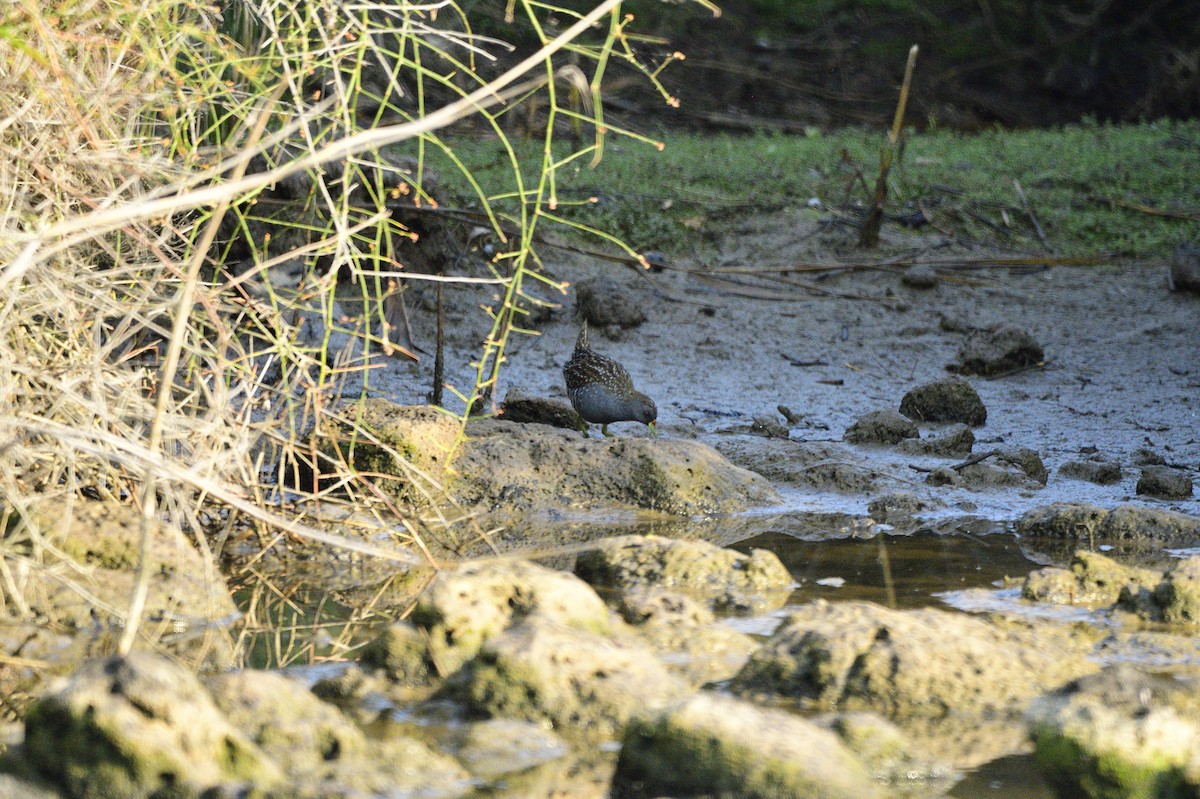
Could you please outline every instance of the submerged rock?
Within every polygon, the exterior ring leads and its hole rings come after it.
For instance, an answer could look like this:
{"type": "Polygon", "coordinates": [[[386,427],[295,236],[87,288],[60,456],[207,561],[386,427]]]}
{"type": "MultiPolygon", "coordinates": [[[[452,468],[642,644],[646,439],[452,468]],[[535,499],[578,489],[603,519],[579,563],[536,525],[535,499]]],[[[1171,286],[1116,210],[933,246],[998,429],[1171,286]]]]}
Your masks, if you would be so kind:
{"type": "Polygon", "coordinates": [[[930,785],[948,787],[954,776],[953,769],[946,765],[930,761],[913,742],[908,732],[876,714],[867,712],[854,712],[818,717],[813,721],[834,732],[851,751],[864,762],[874,779],[900,789],[905,796],[918,784],[927,788],[918,795],[940,795],[941,791],[929,791],[930,785]]]}
{"type": "Polygon", "coordinates": [[[778,710],[766,709],[722,695],[699,693],[658,712],[640,715],[627,726],[613,782],[613,799],[640,799],[659,796],[736,796],[745,799],[865,799],[882,795],[866,768],[834,733],[804,719],[778,710]]]}
{"type": "Polygon", "coordinates": [[[918,422],[959,422],[975,427],[985,425],[987,417],[987,411],[977,392],[966,380],[955,377],[941,379],[913,388],[903,396],[899,409],[900,413],[918,422]]]}
{"type": "Polygon", "coordinates": [[[932,609],[897,611],[864,602],[831,603],[816,601],[791,614],[734,680],[731,687],[739,693],[773,693],[812,701],[817,707],[850,710],[872,710],[894,717],[938,717],[954,712],[1016,712],[1029,698],[1097,668],[1081,654],[1084,648],[1054,627],[1003,626],[972,617],[932,609]]]}
{"type": "Polygon", "coordinates": [[[1077,680],[1033,702],[1026,718],[1034,744],[1037,762],[1059,795],[1089,797],[1188,797],[1200,795],[1200,694],[1195,687],[1170,678],[1147,675],[1128,665],[1117,665],[1077,680]]]}
{"type": "Polygon", "coordinates": [[[793,578],[775,554],[767,550],[755,549],[748,555],[701,541],[684,541],[651,536],[621,536],[602,541],[593,549],[580,554],[575,567],[576,574],[589,583],[623,588],[655,586],[687,591],[703,597],[719,608],[749,609],[764,608],[771,599],[787,599],[780,595],[794,583],[793,578]]]}
{"type": "Polygon", "coordinates": [[[469,724],[456,754],[474,776],[487,780],[527,770],[562,757],[570,751],[568,745],[552,731],[539,724],[519,720],[496,718],[469,724]]]}

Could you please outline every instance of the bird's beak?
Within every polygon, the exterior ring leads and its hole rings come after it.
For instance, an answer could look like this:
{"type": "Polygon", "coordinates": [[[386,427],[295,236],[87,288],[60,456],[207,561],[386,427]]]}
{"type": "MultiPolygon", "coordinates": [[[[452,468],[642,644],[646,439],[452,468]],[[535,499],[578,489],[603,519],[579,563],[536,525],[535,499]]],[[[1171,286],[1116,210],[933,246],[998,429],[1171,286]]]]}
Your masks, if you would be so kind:
{"type": "Polygon", "coordinates": [[[656,421],[652,421],[647,424],[652,436],[657,437],[656,421]]]}

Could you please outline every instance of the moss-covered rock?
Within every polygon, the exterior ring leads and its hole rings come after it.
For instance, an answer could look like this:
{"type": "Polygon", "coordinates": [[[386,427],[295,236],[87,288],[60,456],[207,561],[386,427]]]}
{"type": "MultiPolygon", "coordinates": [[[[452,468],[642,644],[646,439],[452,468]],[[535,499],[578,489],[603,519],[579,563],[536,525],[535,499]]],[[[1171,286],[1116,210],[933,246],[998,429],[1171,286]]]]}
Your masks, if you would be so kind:
{"type": "MultiPolygon", "coordinates": [[[[413,623],[424,628],[428,635],[429,663],[436,662],[442,674],[451,674],[479,651],[485,641],[527,618],[537,617],[597,632],[608,632],[609,612],[602,600],[588,584],[571,574],[552,570],[525,561],[496,560],[468,563],[441,573],[419,600],[410,617],[413,623]]],[[[409,638],[405,648],[415,643],[409,638]]]]}
{"type": "Polygon", "coordinates": [[[697,687],[706,683],[730,679],[741,669],[758,644],[753,638],[716,621],[711,611],[689,595],[663,589],[650,588],[624,591],[617,606],[623,618],[633,626],[633,632],[657,651],[665,654],[664,661],[669,669],[697,687]]]}
{"type": "Polygon", "coordinates": [[[598,440],[539,425],[519,425],[501,420],[479,420],[468,426],[469,440],[465,442],[454,464],[458,475],[448,486],[461,504],[489,511],[531,511],[563,508],[631,508],[681,515],[733,512],[779,501],[776,492],[763,477],[732,464],[708,445],[694,441],[660,438],[614,437],[598,440]]]}
{"type": "Polygon", "coordinates": [[[775,693],[812,702],[818,707],[851,710],[872,710],[894,717],[939,717],[953,712],[1010,713],[1020,709],[1026,700],[1097,667],[1084,657],[1086,646],[1053,626],[1000,625],[972,617],[932,609],[898,611],[863,602],[828,603],[818,600],[791,614],[733,681],[732,688],[739,693],[775,693]]]}
{"type": "Polygon", "coordinates": [[[622,588],[655,586],[685,591],[701,596],[718,608],[762,608],[786,599],[786,592],[795,581],[775,554],[767,550],[755,549],[748,555],[701,541],[685,541],[652,536],[621,536],[602,541],[593,549],[578,555],[575,573],[591,584],[622,588]]]}
{"type": "Polygon", "coordinates": [[[1038,764],[1060,795],[1107,799],[1111,797],[1200,797],[1200,695],[1193,686],[1168,678],[1147,675],[1127,665],[1119,665],[1075,681],[1033,702],[1026,716],[1038,764]]]}
{"type": "Polygon", "coordinates": [[[192,673],[164,658],[135,652],[128,657],[89,661],[31,704],[26,717],[25,752],[31,763],[73,796],[82,799],[160,795],[195,797],[212,788],[248,785],[268,787],[281,781],[284,773],[258,746],[227,720],[192,673]]]}
{"type": "Polygon", "coordinates": [[[1088,606],[1105,606],[1115,604],[1124,592],[1132,592],[1153,587],[1158,583],[1160,575],[1152,570],[1124,566],[1102,554],[1081,550],[1076,552],[1069,569],[1050,567],[1032,572],[1027,576],[1022,589],[1022,596],[1029,600],[1088,606]]]}
{"type": "Polygon", "coordinates": [[[691,691],[686,682],[670,673],[650,648],[630,638],[612,638],[542,617],[531,617],[499,636],[491,638],[449,689],[475,712],[490,717],[504,717],[552,723],[559,732],[592,739],[618,736],[629,718],[637,712],[659,707],[691,691]]]}
{"type": "Polygon", "coordinates": [[[640,715],[627,727],[613,781],[612,796],[616,799],[638,799],[656,796],[735,796],[747,799],[866,799],[882,794],[865,767],[833,733],[805,719],[776,710],[766,709],[722,695],[701,692],[659,712],[640,715]]]}

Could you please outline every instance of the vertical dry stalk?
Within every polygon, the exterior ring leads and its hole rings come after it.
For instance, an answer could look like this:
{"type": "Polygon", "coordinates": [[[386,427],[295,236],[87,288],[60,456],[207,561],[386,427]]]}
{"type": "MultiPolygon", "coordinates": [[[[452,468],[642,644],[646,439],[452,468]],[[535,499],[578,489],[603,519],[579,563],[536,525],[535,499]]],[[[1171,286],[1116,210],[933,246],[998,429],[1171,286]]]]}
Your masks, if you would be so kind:
{"type": "Polygon", "coordinates": [[[913,44],[909,52],[898,102],[887,142],[881,149],[880,158],[880,170],[876,183],[872,203],[860,230],[859,247],[873,248],[878,245],[880,231],[887,194],[887,181],[900,141],[904,119],[915,62],[919,47],[913,44]]]}

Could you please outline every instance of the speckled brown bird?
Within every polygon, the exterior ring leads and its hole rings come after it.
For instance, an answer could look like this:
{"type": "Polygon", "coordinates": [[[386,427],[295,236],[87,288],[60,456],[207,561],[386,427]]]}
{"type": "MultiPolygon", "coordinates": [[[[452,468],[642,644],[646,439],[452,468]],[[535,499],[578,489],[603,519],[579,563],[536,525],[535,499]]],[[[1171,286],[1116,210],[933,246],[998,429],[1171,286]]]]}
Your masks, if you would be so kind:
{"type": "MultiPolygon", "coordinates": [[[[653,400],[635,389],[628,371],[618,362],[595,352],[589,346],[586,320],[578,337],[571,357],[564,366],[563,373],[568,395],[572,405],[585,422],[600,424],[603,435],[608,436],[607,425],[614,422],[635,421],[648,425],[652,434],[656,434],[657,409],[653,400]]],[[[587,435],[586,424],[582,431],[587,435]]]]}

